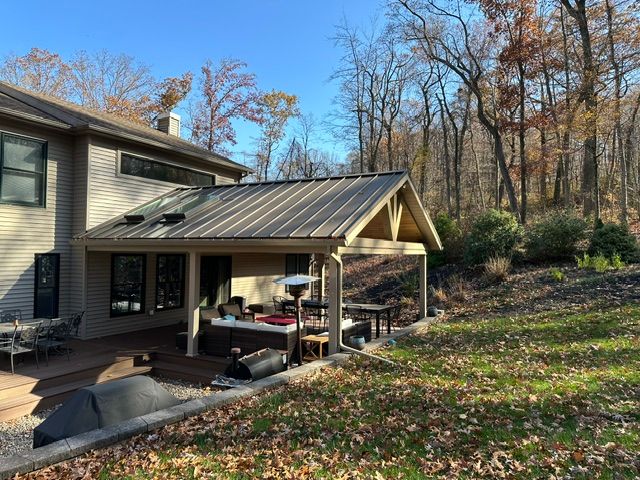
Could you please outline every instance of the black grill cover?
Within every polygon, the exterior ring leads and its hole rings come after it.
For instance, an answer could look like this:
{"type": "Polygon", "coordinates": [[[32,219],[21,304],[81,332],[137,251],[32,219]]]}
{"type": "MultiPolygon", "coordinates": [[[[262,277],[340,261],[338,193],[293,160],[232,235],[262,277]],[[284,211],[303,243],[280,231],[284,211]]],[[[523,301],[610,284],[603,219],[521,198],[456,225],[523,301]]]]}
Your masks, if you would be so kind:
{"type": "Polygon", "coordinates": [[[180,402],[149,377],[137,376],[79,389],[72,397],[67,400],[38,426],[34,430],[33,448],[37,448],[62,439],[99,428],[110,426],[137,416],[143,415],[176,405],[180,402]]]}

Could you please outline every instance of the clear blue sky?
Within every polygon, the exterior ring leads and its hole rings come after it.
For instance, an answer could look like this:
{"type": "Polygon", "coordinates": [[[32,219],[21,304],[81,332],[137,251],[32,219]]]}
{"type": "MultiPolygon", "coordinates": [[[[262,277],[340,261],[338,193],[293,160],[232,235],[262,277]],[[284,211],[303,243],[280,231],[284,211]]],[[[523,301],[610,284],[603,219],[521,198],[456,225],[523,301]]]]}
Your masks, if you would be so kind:
{"type": "MultiPolygon", "coordinates": [[[[350,24],[365,25],[381,11],[382,0],[266,0],[156,1],[120,0],[48,1],[10,0],[3,4],[4,21],[0,33],[0,57],[10,53],[24,54],[32,47],[46,48],[67,57],[79,50],[93,51],[106,49],[114,53],[126,53],[151,66],[155,77],[173,76],[188,70],[197,72],[206,59],[218,60],[224,57],[236,58],[245,61],[257,76],[259,87],[265,91],[273,88],[299,95],[302,112],[312,112],[319,121],[331,110],[336,87],[327,81],[341,55],[330,39],[344,16],[350,24]]],[[[235,160],[243,161],[240,152],[250,150],[256,133],[254,126],[239,124],[235,160]]],[[[324,147],[342,155],[344,149],[327,138],[324,147]]]]}

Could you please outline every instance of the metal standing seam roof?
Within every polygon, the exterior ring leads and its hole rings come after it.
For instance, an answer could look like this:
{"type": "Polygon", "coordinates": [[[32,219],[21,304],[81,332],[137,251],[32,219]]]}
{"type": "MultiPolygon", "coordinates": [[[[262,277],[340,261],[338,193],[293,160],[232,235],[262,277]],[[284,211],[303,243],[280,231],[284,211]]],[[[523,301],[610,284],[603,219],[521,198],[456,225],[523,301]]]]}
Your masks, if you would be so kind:
{"type": "Polygon", "coordinates": [[[165,200],[164,207],[146,213],[144,220],[129,224],[124,215],[120,215],[78,236],[80,240],[200,239],[225,240],[290,239],[321,239],[328,240],[343,239],[385,198],[411,180],[405,171],[397,171],[323,178],[225,185],[206,187],[178,188],[127,213],[131,215],[161,198],[165,200]],[[202,195],[208,195],[207,201],[187,212],[184,220],[176,222],[165,222],[164,215],[202,195]]]}

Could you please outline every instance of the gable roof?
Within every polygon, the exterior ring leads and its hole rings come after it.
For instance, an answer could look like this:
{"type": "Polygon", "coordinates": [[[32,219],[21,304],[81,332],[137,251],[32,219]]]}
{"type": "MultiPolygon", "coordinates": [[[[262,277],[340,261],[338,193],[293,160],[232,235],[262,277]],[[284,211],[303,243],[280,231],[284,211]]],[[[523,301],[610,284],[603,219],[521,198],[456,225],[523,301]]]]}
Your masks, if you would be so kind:
{"type": "Polygon", "coordinates": [[[77,238],[88,243],[100,240],[117,240],[121,246],[127,241],[152,240],[206,240],[210,241],[231,240],[315,240],[347,245],[387,203],[391,197],[400,192],[411,216],[419,229],[420,241],[433,249],[441,249],[440,241],[428,215],[422,206],[407,173],[402,171],[306,179],[225,185],[206,187],[178,188],[122,215],[91,229],[77,238]]]}
{"type": "Polygon", "coordinates": [[[249,174],[252,170],[219,154],[213,153],[186,140],[160,131],[145,125],[139,124],[105,112],[101,112],[53,97],[29,91],[4,82],[0,82],[0,113],[19,116],[31,121],[39,122],[66,129],[72,132],[90,131],[162,148],[201,159],[237,171],[249,174]]]}

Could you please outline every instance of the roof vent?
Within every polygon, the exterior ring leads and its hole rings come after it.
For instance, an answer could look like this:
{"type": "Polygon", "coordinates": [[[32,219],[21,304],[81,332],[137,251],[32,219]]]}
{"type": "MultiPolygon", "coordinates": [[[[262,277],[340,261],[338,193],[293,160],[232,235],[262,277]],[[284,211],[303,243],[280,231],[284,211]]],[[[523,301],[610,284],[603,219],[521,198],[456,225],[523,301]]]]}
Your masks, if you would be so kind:
{"type": "Polygon", "coordinates": [[[131,214],[123,216],[128,224],[139,223],[143,222],[145,220],[145,216],[141,214],[131,214]]]}
{"type": "Polygon", "coordinates": [[[186,217],[185,213],[181,212],[164,212],[163,215],[165,223],[173,223],[182,221],[186,219],[186,217]]]}
{"type": "Polygon", "coordinates": [[[157,129],[169,135],[177,137],[181,137],[181,116],[173,112],[164,112],[158,116],[157,121],[157,129]]]}

